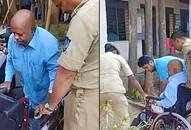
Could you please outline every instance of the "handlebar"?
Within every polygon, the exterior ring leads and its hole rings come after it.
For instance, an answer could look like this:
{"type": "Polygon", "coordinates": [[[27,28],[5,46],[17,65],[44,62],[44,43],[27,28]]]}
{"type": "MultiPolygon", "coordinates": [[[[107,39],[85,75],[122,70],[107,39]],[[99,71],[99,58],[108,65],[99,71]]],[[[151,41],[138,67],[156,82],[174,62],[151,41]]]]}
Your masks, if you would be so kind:
{"type": "Polygon", "coordinates": [[[165,99],[160,97],[154,96],[146,96],[146,99],[151,100],[149,99],[159,101],[165,99]]]}

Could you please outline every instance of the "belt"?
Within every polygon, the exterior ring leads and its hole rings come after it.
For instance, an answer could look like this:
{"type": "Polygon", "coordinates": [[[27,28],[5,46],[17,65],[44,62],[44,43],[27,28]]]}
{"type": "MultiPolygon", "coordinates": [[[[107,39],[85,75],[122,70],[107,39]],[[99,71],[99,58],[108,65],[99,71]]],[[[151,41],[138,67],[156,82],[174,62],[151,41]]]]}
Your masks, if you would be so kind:
{"type": "Polygon", "coordinates": [[[72,86],[71,89],[72,94],[73,94],[78,97],[79,96],[81,96],[91,94],[95,94],[97,92],[98,94],[99,90],[100,89],[93,89],[83,88],[79,88],[72,86]]]}

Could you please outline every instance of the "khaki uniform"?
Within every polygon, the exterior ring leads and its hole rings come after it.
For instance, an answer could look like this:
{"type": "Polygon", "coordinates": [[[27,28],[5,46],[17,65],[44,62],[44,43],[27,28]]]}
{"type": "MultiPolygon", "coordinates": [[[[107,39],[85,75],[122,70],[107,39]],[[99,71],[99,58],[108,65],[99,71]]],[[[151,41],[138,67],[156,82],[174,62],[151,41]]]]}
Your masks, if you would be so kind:
{"type": "Polygon", "coordinates": [[[98,130],[99,128],[99,69],[99,24],[99,12],[98,7],[99,5],[98,0],[83,0],[75,9],[72,14],[72,19],[70,23],[68,31],[64,40],[64,49],[58,61],[60,65],[69,70],[78,72],[73,82],[71,88],[72,90],[72,94],[66,97],[65,101],[64,118],[64,130],[98,130]]]}
{"type": "Polygon", "coordinates": [[[191,81],[191,41],[186,41],[183,45],[182,51],[186,65],[187,71],[188,80],[191,81]]]}
{"type": "MultiPolygon", "coordinates": [[[[133,73],[130,68],[125,59],[119,55],[114,54],[110,52],[107,52],[100,57],[100,103],[101,107],[100,114],[101,123],[101,127],[103,127],[104,121],[108,112],[104,110],[106,110],[104,105],[106,105],[108,101],[111,102],[112,109],[114,113],[114,118],[108,118],[111,119],[115,119],[117,123],[121,124],[122,125],[118,127],[118,130],[124,130],[128,129],[129,125],[129,117],[124,123],[124,117],[125,119],[127,115],[128,117],[128,103],[126,98],[124,94],[126,91],[123,85],[123,83],[119,75],[121,71],[123,71],[127,77],[131,75],[133,75],[133,73]]],[[[112,129],[113,124],[110,124],[109,129],[112,130],[113,128],[112,129]]],[[[112,123],[112,121],[109,122],[112,123]]]]}

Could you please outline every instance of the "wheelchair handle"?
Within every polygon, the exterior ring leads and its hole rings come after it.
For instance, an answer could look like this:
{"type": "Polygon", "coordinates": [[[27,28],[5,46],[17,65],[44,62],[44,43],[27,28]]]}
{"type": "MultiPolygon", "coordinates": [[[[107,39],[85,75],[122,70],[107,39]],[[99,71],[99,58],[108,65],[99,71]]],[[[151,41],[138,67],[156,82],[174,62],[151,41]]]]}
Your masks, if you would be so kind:
{"type": "Polygon", "coordinates": [[[2,94],[6,94],[4,95],[8,94],[7,89],[5,88],[0,88],[0,93],[2,94]]]}
{"type": "Polygon", "coordinates": [[[154,100],[159,101],[165,99],[160,97],[154,96],[149,95],[151,96],[146,96],[146,99],[149,100],[154,100]]]}

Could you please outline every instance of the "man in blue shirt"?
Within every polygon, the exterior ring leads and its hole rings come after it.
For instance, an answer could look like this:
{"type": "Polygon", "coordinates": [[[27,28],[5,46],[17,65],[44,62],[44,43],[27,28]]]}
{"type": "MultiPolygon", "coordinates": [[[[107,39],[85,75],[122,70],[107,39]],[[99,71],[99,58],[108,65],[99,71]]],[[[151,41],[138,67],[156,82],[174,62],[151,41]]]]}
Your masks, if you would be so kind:
{"type": "Polygon", "coordinates": [[[177,95],[178,85],[182,83],[186,83],[187,81],[187,77],[185,72],[183,72],[183,66],[181,62],[182,61],[180,61],[176,59],[175,60],[171,60],[168,65],[168,70],[169,74],[168,83],[165,89],[160,95],[161,98],[165,98],[163,100],[159,101],[157,101],[157,104],[162,107],[166,108],[170,108],[171,107],[176,103],[177,99],[177,95]]]}
{"type": "Polygon", "coordinates": [[[167,68],[168,63],[172,60],[177,59],[181,61],[183,65],[183,70],[186,71],[185,61],[182,59],[177,57],[171,56],[164,56],[159,58],[153,59],[150,57],[146,55],[141,56],[138,60],[138,66],[143,68],[145,70],[149,72],[154,72],[155,70],[158,74],[161,82],[160,85],[160,92],[162,92],[165,88],[165,87],[168,82],[168,80],[167,82],[169,76],[167,68]]]}
{"type": "MultiPolygon", "coordinates": [[[[24,9],[17,12],[13,17],[10,22],[12,33],[9,39],[8,46],[8,52],[6,68],[6,72],[5,82],[2,84],[0,86],[6,88],[10,91],[10,85],[13,75],[17,71],[20,77],[20,81],[26,98],[28,98],[30,103],[30,109],[33,113],[37,105],[42,104],[47,102],[48,91],[51,93],[54,82],[57,68],[58,68],[57,60],[60,54],[58,46],[57,39],[47,31],[35,25],[35,20],[33,15],[31,11],[24,9]]],[[[36,130],[39,128],[33,128],[36,130]]]]}

